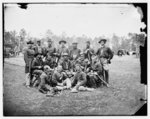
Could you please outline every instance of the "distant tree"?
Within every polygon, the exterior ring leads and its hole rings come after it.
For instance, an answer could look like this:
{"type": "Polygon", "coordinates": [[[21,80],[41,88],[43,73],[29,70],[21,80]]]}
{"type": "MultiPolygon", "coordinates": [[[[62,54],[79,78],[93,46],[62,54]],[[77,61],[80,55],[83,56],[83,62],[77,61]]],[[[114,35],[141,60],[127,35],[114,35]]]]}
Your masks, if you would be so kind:
{"type": "Polygon", "coordinates": [[[117,53],[120,48],[119,40],[121,39],[116,35],[114,33],[111,41],[112,45],[112,50],[113,50],[116,55],[117,53]]]}
{"type": "Polygon", "coordinates": [[[134,47],[134,51],[136,51],[137,55],[135,56],[139,57],[139,48],[140,44],[142,46],[144,46],[145,40],[145,35],[141,33],[142,34],[132,33],[127,34],[129,35],[130,39],[132,39],[132,50],[134,47]]]}
{"type": "Polygon", "coordinates": [[[10,47],[10,44],[12,48],[16,46],[17,44],[18,46],[18,42],[17,35],[16,36],[17,32],[15,31],[4,31],[4,46],[6,43],[8,47],[8,43],[10,47]]]}
{"type": "Polygon", "coordinates": [[[20,39],[20,41],[23,41],[21,42],[25,41],[26,36],[27,34],[25,29],[21,29],[19,33],[20,39]]]}
{"type": "Polygon", "coordinates": [[[20,41],[19,39],[20,43],[19,41],[20,51],[22,52],[26,44],[25,37],[26,39],[27,33],[25,29],[21,29],[19,33],[19,37],[20,41]]]}
{"type": "Polygon", "coordinates": [[[67,36],[66,32],[62,32],[61,37],[63,38],[61,39],[65,39],[67,36]]]}
{"type": "Polygon", "coordinates": [[[11,43],[14,45],[18,45],[17,33],[14,29],[13,31],[10,31],[11,37],[11,43]]]}
{"type": "Polygon", "coordinates": [[[126,38],[122,38],[121,41],[120,48],[123,49],[128,50],[129,52],[130,48],[130,45],[132,41],[131,40],[126,38]]]}
{"type": "Polygon", "coordinates": [[[5,31],[4,34],[4,44],[10,43],[11,41],[11,36],[10,32],[5,31]]]}
{"type": "Polygon", "coordinates": [[[46,39],[51,38],[53,37],[53,33],[49,28],[46,32],[46,39]]]}

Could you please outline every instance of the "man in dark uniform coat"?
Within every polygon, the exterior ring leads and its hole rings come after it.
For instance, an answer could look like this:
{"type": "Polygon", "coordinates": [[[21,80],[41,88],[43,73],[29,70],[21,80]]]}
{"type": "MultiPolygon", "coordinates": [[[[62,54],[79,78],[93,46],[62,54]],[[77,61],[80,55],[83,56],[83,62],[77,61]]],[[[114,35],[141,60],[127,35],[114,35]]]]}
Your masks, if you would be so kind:
{"type": "Polygon", "coordinates": [[[74,71],[75,69],[75,65],[80,56],[81,50],[77,48],[79,47],[77,47],[78,43],[77,42],[73,42],[72,45],[72,49],[70,51],[70,56],[69,54],[71,62],[73,67],[72,67],[74,71]]]}
{"type": "Polygon", "coordinates": [[[44,64],[47,65],[48,65],[52,68],[54,68],[54,64],[53,63],[56,59],[56,57],[54,57],[55,52],[56,54],[56,49],[53,45],[52,42],[54,42],[50,39],[48,39],[47,43],[48,41],[48,46],[45,50],[45,54],[44,52],[45,55],[45,59],[44,64]]]}
{"type": "Polygon", "coordinates": [[[91,76],[93,76],[89,79],[91,79],[93,83],[90,84],[95,84],[92,86],[99,87],[100,87],[102,83],[100,79],[99,80],[99,77],[102,78],[103,80],[103,71],[102,64],[101,64],[99,59],[96,57],[91,61],[93,61],[92,64],[92,70],[93,72],[91,76]],[[100,76],[98,77],[97,78],[97,74],[100,76]],[[95,73],[96,73],[96,74],[95,75],[95,73]]]}
{"type": "Polygon", "coordinates": [[[28,41],[27,43],[28,47],[24,50],[24,56],[25,66],[26,80],[26,86],[29,87],[30,86],[31,74],[31,65],[34,58],[35,52],[35,51],[32,46],[33,46],[34,43],[32,41],[28,41]]]}
{"type": "Polygon", "coordinates": [[[105,39],[101,39],[99,42],[101,47],[97,50],[96,54],[97,54],[103,67],[104,75],[103,73],[105,81],[108,83],[109,83],[109,73],[108,64],[110,64],[110,60],[113,58],[113,54],[112,50],[108,47],[105,46],[107,40],[105,39]]]}
{"type": "Polygon", "coordinates": [[[49,90],[46,86],[46,84],[50,84],[49,85],[51,84],[52,74],[53,70],[48,66],[44,66],[44,70],[40,76],[40,83],[38,87],[38,88],[41,93],[45,93],[46,94],[48,90],[49,92],[49,90]]]}
{"type": "Polygon", "coordinates": [[[88,59],[91,63],[91,58],[93,53],[94,55],[94,50],[92,49],[90,45],[90,41],[87,41],[86,43],[86,47],[83,51],[84,55],[84,59],[88,59]]]}
{"type": "Polygon", "coordinates": [[[35,69],[42,70],[43,69],[44,63],[41,56],[43,54],[40,53],[38,53],[34,55],[35,57],[35,58],[32,62],[31,68],[33,69],[31,70],[37,70],[35,69]]]}
{"type": "Polygon", "coordinates": [[[52,44],[53,41],[50,39],[48,39],[48,47],[46,49],[46,57],[52,57],[53,54],[56,53],[56,49],[52,44]]]}
{"type": "Polygon", "coordinates": [[[85,86],[87,81],[86,75],[87,74],[83,72],[80,64],[76,64],[76,69],[77,71],[72,80],[72,86],[73,88],[71,92],[78,92],[78,91],[80,87],[81,86],[85,86]]]}
{"type": "Polygon", "coordinates": [[[38,53],[42,54],[43,56],[44,54],[44,50],[41,44],[41,40],[37,40],[37,45],[35,47],[35,54],[38,53]]]}
{"type": "Polygon", "coordinates": [[[64,60],[60,61],[59,65],[61,65],[63,70],[66,71],[70,71],[72,69],[72,65],[69,59],[69,55],[67,53],[63,53],[62,55],[63,59],[64,60]]]}
{"type": "Polygon", "coordinates": [[[55,60],[59,58],[58,57],[57,53],[53,53],[53,54],[50,55],[52,56],[48,56],[44,62],[44,65],[47,65],[51,67],[49,68],[55,69],[53,68],[57,67],[57,60],[55,60]]]}
{"type": "Polygon", "coordinates": [[[43,60],[42,59],[42,54],[40,53],[36,53],[35,56],[34,60],[32,61],[31,70],[31,77],[32,81],[31,79],[31,84],[34,84],[38,77],[40,73],[41,72],[42,72],[44,64],[43,60]],[[32,79],[32,77],[33,77],[33,78],[32,79]]]}
{"type": "Polygon", "coordinates": [[[60,47],[57,51],[58,54],[62,57],[63,52],[64,53],[68,53],[69,55],[69,51],[68,48],[66,48],[65,44],[68,43],[64,40],[60,40],[62,41],[59,41],[60,47]]]}
{"type": "Polygon", "coordinates": [[[73,66],[70,60],[69,59],[69,55],[67,53],[63,53],[62,55],[63,59],[59,62],[59,65],[63,66],[62,67],[62,72],[64,75],[63,80],[68,79],[66,78],[71,78],[72,74],[71,72],[73,71],[72,66],[73,66]]]}
{"type": "Polygon", "coordinates": [[[80,55],[81,50],[77,48],[78,43],[77,42],[73,42],[72,45],[73,47],[70,51],[70,59],[73,60],[77,60],[80,55]]]}

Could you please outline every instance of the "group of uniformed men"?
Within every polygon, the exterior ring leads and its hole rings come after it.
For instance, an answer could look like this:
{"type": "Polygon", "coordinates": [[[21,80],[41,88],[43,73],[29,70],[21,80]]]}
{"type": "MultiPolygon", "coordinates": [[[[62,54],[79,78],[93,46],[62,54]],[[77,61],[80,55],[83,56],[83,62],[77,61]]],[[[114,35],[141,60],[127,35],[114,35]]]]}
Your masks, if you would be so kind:
{"type": "Polygon", "coordinates": [[[96,88],[102,85],[104,86],[108,84],[109,82],[109,69],[108,65],[110,64],[110,61],[113,57],[113,53],[110,48],[105,46],[105,45],[107,41],[106,39],[100,39],[99,43],[100,47],[96,52],[92,49],[90,45],[90,41],[86,41],[86,48],[82,51],[77,47],[78,43],[73,41],[72,45],[72,49],[68,49],[65,44],[68,43],[64,40],[60,40],[59,43],[60,47],[57,49],[54,47],[52,39],[48,39],[48,47],[46,47],[46,48],[42,46],[41,41],[37,41],[36,47],[32,41],[28,41],[27,43],[28,47],[26,48],[24,52],[25,70],[26,75],[25,82],[26,87],[37,87],[38,90],[43,93],[46,94],[54,95],[55,93],[65,89],[70,89],[72,93],[73,92],[77,92],[83,90],[91,91],[96,88]]]}

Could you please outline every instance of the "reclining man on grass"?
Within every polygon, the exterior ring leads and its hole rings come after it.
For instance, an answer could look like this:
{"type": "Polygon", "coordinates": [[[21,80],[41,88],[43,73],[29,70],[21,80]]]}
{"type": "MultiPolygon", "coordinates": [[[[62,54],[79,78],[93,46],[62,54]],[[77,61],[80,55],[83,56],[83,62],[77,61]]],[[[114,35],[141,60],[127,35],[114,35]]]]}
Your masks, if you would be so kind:
{"type": "Polygon", "coordinates": [[[50,80],[50,85],[52,88],[51,89],[47,94],[47,96],[54,96],[58,92],[65,89],[70,89],[71,87],[71,80],[64,75],[64,72],[62,72],[63,70],[61,65],[58,65],[57,69],[55,70],[53,74],[51,79],[50,80]]]}
{"type": "Polygon", "coordinates": [[[87,82],[86,73],[83,72],[80,64],[76,64],[75,69],[76,67],[76,71],[77,71],[72,80],[72,87],[73,87],[71,91],[73,93],[77,93],[79,91],[92,91],[95,89],[91,88],[87,88],[86,85],[87,82]]]}

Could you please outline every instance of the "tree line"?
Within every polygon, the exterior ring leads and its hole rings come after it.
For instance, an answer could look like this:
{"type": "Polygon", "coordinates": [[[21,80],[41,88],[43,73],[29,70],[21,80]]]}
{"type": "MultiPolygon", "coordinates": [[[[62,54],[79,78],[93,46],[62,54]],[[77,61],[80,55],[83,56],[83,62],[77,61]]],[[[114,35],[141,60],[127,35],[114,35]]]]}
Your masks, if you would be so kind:
{"type": "Polygon", "coordinates": [[[142,34],[133,33],[129,33],[127,37],[123,36],[122,37],[118,36],[115,34],[110,38],[110,37],[99,35],[101,36],[96,37],[93,39],[85,35],[79,36],[73,36],[69,37],[64,31],[61,35],[57,35],[53,33],[50,29],[48,29],[43,37],[43,38],[34,37],[30,36],[30,34],[24,29],[22,29],[18,32],[14,30],[12,31],[4,31],[4,43],[3,41],[4,48],[6,47],[10,47],[11,49],[15,49],[15,47],[18,47],[20,52],[22,52],[24,48],[25,46],[26,48],[26,42],[27,40],[31,40],[36,43],[37,40],[41,40],[42,44],[46,47],[46,42],[48,38],[50,38],[55,42],[53,42],[56,48],[59,44],[57,43],[62,39],[63,39],[67,41],[67,46],[70,47],[71,47],[72,42],[74,41],[78,42],[78,46],[81,50],[85,47],[84,45],[86,41],[90,40],[91,41],[91,45],[95,51],[96,50],[99,48],[98,40],[102,38],[106,38],[107,40],[107,45],[114,51],[115,55],[119,49],[124,49],[128,51],[134,51],[139,52],[139,46],[144,44],[145,35],[141,33],[142,34]]]}

